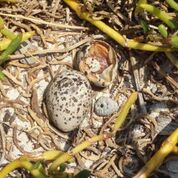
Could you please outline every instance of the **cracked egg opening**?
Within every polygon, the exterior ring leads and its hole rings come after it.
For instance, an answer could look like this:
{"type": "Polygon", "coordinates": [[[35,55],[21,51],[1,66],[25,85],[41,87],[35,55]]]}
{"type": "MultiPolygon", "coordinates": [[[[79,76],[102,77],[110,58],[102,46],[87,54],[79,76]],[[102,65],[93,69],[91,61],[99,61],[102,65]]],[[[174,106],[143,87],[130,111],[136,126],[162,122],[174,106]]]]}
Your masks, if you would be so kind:
{"type": "Polygon", "coordinates": [[[109,44],[103,41],[98,40],[94,40],[89,44],[85,45],[80,51],[79,50],[76,56],[76,60],[74,66],[79,69],[82,73],[84,73],[90,82],[97,86],[102,87],[106,87],[110,85],[114,80],[118,74],[117,70],[118,68],[118,59],[114,50],[109,44]]]}

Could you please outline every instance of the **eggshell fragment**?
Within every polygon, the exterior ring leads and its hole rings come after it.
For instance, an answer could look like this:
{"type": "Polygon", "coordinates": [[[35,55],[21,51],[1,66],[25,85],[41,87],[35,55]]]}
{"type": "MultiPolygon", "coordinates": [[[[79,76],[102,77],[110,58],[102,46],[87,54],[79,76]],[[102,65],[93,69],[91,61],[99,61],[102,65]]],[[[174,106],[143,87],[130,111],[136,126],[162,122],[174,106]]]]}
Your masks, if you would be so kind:
{"type": "Polygon", "coordinates": [[[118,60],[119,60],[114,49],[107,43],[103,41],[99,40],[94,40],[87,44],[82,47],[77,53],[74,64],[74,67],[84,73],[90,82],[96,86],[103,87],[107,87],[117,78],[118,74],[118,60]]]}

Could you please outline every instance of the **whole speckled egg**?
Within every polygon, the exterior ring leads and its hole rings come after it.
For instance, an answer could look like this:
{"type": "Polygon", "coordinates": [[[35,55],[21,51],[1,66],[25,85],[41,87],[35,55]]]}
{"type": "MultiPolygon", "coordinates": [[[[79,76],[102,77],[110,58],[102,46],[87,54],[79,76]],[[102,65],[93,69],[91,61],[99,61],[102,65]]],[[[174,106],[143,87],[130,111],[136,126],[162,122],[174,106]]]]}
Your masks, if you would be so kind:
{"type": "Polygon", "coordinates": [[[55,77],[49,84],[46,90],[46,95],[45,97],[46,101],[46,105],[49,117],[49,119],[53,122],[54,126],[64,132],[68,132],[73,130],[79,126],[83,120],[84,118],[88,118],[90,116],[90,112],[92,103],[92,92],[90,84],[86,77],[81,73],[77,71],[69,69],[65,69],[60,72],[55,77]]]}

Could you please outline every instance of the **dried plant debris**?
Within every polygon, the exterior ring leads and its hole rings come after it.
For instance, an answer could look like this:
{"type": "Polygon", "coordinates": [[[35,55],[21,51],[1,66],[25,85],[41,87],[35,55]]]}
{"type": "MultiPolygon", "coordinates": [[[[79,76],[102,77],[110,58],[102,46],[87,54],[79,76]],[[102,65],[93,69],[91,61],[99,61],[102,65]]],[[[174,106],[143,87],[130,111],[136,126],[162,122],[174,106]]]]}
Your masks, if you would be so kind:
{"type": "MultiPolygon", "coordinates": [[[[98,134],[102,134],[111,130],[121,105],[125,102],[134,89],[139,92],[139,101],[129,114],[126,122],[114,137],[93,145],[76,155],[74,159],[66,165],[66,172],[75,175],[84,169],[89,169],[92,178],[117,177],[133,177],[158,149],[162,141],[178,127],[178,78],[176,66],[177,52],[167,53],[147,52],[125,48],[110,39],[91,25],[78,18],[76,14],[66,6],[62,0],[24,0],[16,3],[9,1],[0,2],[0,15],[5,22],[5,27],[16,34],[35,31],[35,35],[27,41],[23,42],[20,46],[0,68],[3,74],[2,80],[0,80],[0,162],[2,167],[22,155],[26,155],[33,158],[48,150],[54,150],[69,151],[82,142],[98,134]],[[67,128],[58,130],[55,124],[50,121],[58,108],[62,109],[57,113],[60,120],[68,119],[67,128]],[[55,90],[45,99],[45,90],[49,89],[56,82],[55,90]],[[57,101],[54,108],[48,114],[51,99],[57,101]],[[67,66],[68,71],[61,74],[61,66],[67,66]],[[70,104],[70,107],[63,106],[63,95],[68,98],[64,104],[70,104]],[[73,118],[78,118],[73,120],[76,130],[68,121],[73,118]],[[85,115],[88,121],[84,121],[85,115]]],[[[177,34],[175,30],[170,28],[159,18],[145,10],[146,6],[137,7],[137,1],[111,0],[79,0],[85,5],[85,9],[91,13],[91,17],[96,20],[102,20],[121,33],[125,39],[132,39],[141,42],[168,47],[175,44],[176,39],[171,36],[177,34]]],[[[153,177],[169,177],[174,178],[178,177],[177,168],[177,156],[171,155],[164,161],[162,166],[153,173],[153,177]]],[[[148,3],[167,12],[173,20],[177,18],[177,14],[166,1],[155,1],[149,0],[148,3]]],[[[31,177],[29,173],[20,169],[12,173],[8,177],[31,177]]],[[[4,40],[2,34],[0,39],[4,40]]]]}

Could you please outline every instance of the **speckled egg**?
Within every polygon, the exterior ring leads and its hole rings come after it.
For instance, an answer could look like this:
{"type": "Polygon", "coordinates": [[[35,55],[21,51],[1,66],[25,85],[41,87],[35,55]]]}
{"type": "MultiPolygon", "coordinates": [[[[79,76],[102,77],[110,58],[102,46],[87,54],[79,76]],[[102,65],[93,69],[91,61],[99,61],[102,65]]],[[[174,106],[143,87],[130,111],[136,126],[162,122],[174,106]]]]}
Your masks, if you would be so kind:
{"type": "Polygon", "coordinates": [[[77,71],[69,69],[64,69],[66,70],[61,71],[50,83],[46,90],[46,105],[49,117],[49,119],[53,122],[54,126],[64,132],[68,132],[73,130],[79,126],[83,120],[84,118],[88,118],[90,114],[91,107],[92,101],[92,92],[90,84],[85,76],[81,73],[77,71]]]}
{"type": "Polygon", "coordinates": [[[95,113],[99,116],[109,116],[118,110],[119,106],[118,106],[117,102],[110,98],[110,97],[103,96],[101,97],[95,102],[94,109],[95,113]]]}

